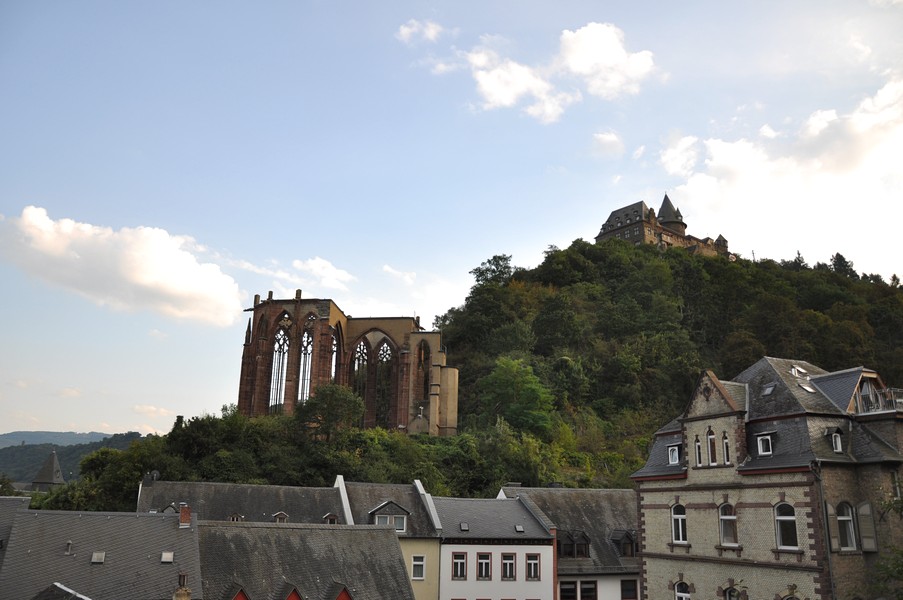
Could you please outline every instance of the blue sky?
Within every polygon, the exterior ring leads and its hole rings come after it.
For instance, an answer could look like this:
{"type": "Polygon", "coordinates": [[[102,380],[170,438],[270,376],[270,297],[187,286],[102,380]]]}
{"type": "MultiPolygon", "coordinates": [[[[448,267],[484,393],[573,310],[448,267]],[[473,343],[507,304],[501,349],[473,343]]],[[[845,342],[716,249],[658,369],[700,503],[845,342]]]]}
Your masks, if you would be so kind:
{"type": "Polygon", "coordinates": [[[510,253],[516,266],[533,267],[548,247],[594,237],[611,210],[642,199],[656,209],[667,192],[697,237],[725,235],[733,251],[747,258],[791,259],[798,250],[811,265],[840,251],[861,272],[901,276],[898,226],[903,217],[903,2],[888,0],[868,2],[390,2],[11,2],[0,3],[0,298],[4,343],[0,344],[0,430],[168,431],[177,415],[218,414],[220,406],[236,401],[246,309],[256,293],[331,298],[351,316],[420,316],[425,323],[463,301],[472,281],[469,271],[494,254],[510,253]]]}

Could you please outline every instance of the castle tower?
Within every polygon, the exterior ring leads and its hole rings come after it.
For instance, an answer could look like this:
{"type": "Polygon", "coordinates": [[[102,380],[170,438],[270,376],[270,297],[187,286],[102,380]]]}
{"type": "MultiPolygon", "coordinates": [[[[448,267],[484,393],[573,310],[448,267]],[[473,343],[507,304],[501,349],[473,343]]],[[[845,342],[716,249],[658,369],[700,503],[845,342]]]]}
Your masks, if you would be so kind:
{"type": "Polygon", "coordinates": [[[663,198],[661,207],[658,213],[658,220],[661,225],[681,235],[686,235],[686,225],[679,210],[675,208],[667,194],[663,198]]]}

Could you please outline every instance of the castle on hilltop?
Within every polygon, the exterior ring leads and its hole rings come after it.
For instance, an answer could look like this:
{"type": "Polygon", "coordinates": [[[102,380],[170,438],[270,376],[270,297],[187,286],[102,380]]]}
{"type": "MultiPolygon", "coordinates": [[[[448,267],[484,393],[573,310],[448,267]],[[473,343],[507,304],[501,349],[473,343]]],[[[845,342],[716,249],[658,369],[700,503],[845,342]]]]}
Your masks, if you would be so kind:
{"type": "Polygon", "coordinates": [[[292,414],[297,405],[305,403],[320,384],[333,383],[349,386],[363,399],[365,408],[362,426],[442,436],[456,434],[457,428],[458,370],[446,365],[446,356],[437,331],[426,331],[420,326],[419,317],[354,318],[344,313],[331,299],[304,299],[298,289],[293,299],[274,299],[272,291],[264,301],[256,294],[245,336],[238,399],[238,412],[249,417],[273,413],[292,414]]]}
{"type": "Polygon", "coordinates": [[[699,239],[686,233],[687,226],[679,210],[673,204],[666,193],[657,215],[655,211],[642,201],[612,211],[607,221],[603,224],[599,233],[595,239],[597,244],[612,238],[640,244],[652,244],[664,249],[672,247],[684,248],[691,253],[697,253],[708,256],[720,255],[729,256],[727,240],[720,234],[714,241],[708,237],[699,239]]]}

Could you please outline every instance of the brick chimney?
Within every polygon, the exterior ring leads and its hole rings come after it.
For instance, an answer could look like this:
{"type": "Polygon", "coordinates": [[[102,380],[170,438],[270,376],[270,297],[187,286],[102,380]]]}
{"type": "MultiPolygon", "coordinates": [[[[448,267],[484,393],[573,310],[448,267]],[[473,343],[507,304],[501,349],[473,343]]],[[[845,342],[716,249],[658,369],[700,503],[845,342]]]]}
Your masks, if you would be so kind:
{"type": "Polygon", "coordinates": [[[172,600],[191,600],[191,590],[187,586],[187,574],[183,573],[179,573],[179,585],[177,589],[172,596],[172,600]]]}
{"type": "Polygon", "coordinates": [[[186,503],[182,502],[179,506],[179,528],[186,528],[190,527],[191,523],[191,511],[190,506],[186,503]]]}

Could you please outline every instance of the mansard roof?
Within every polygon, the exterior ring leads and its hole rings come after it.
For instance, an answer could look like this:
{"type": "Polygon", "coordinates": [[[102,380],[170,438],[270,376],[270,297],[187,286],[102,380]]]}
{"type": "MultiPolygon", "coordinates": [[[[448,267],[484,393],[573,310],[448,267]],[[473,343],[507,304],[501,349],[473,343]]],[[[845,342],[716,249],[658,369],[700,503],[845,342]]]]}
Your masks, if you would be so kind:
{"type": "Polygon", "coordinates": [[[405,532],[397,532],[400,537],[425,537],[436,538],[439,534],[430,514],[429,503],[431,499],[428,494],[421,494],[416,484],[386,484],[351,482],[344,482],[354,524],[372,524],[374,516],[378,511],[384,514],[407,514],[405,532]],[[386,508],[390,510],[380,510],[386,508]]]}
{"type": "Polygon", "coordinates": [[[273,521],[277,513],[285,513],[289,522],[300,523],[323,523],[327,514],[335,515],[340,523],[345,522],[339,490],[334,487],[325,488],[202,482],[148,481],[142,483],[139,493],[137,512],[163,511],[169,507],[177,507],[183,502],[188,504],[200,520],[227,521],[237,515],[244,521],[264,522],[273,521]]]}
{"type": "Polygon", "coordinates": [[[576,575],[638,572],[639,566],[636,557],[622,557],[613,539],[630,531],[635,538],[638,525],[636,492],[631,489],[590,489],[506,487],[501,488],[506,498],[521,498],[527,507],[539,511],[541,517],[557,529],[557,536],[560,540],[569,534],[585,533],[589,540],[590,550],[588,558],[558,558],[558,571],[559,575],[576,575]]]}
{"type": "Polygon", "coordinates": [[[442,539],[482,539],[543,541],[552,539],[551,534],[537,517],[533,515],[519,499],[482,499],[435,497],[434,503],[443,526],[442,539]]]}
{"type": "Polygon", "coordinates": [[[303,598],[311,600],[335,600],[337,591],[344,587],[351,591],[355,600],[377,600],[385,598],[415,600],[396,533],[386,527],[362,525],[348,526],[343,525],[201,522],[198,527],[202,557],[203,600],[231,600],[234,589],[241,589],[252,599],[267,599],[291,585],[303,598]]]}
{"type": "Polygon", "coordinates": [[[824,370],[806,361],[768,357],[764,357],[735,377],[734,382],[748,384],[750,398],[748,417],[750,421],[765,418],[794,415],[799,413],[838,415],[843,413],[832,400],[812,383],[811,378],[828,373],[824,370]]]}
{"type": "Polygon", "coordinates": [[[631,222],[641,221],[645,219],[649,212],[649,208],[644,201],[639,201],[617,209],[611,212],[610,215],[603,225],[603,232],[611,228],[625,224],[629,218],[631,222]]]}
{"type": "Polygon", "coordinates": [[[664,431],[660,430],[654,436],[647,460],[643,467],[631,475],[632,478],[646,479],[651,478],[681,478],[686,476],[687,470],[687,459],[684,455],[683,444],[683,434],[678,422],[676,419],[669,424],[675,423],[679,425],[677,430],[664,431]],[[680,446],[680,461],[676,464],[670,464],[669,459],[669,449],[673,446],[680,446]]]}
{"type": "MultiPolygon", "coordinates": [[[[7,551],[0,572],[0,586],[4,600],[30,600],[57,581],[85,596],[96,599],[117,598],[170,599],[178,586],[180,572],[187,574],[188,587],[200,588],[201,575],[196,526],[180,528],[178,515],[166,514],[20,510],[16,513],[7,551]],[[162,553],[172,552],[171,560],[162,553]]],[[[206,598],[199,592],[194,598],[206,598]]]]}

